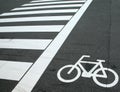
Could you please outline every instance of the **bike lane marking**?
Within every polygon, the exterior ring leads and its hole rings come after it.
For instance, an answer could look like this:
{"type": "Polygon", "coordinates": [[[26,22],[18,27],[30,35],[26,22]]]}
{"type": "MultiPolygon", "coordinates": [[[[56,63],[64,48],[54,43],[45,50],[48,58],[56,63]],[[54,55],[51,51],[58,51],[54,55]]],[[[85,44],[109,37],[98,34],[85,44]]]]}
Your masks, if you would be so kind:
{"type": "Polygon", "coordinates": [[[27,92],[31,92],[33,88],[36,84],[46,69],[47,67],[50,63],[58,51],[69,35],[74,27],[80,19],[86,10],[93,0],[87,0],[85,4],[81,7],[73,17],[57,36],[53,41],[47,48],[43,53],[37,60],[26,74],[17,85],[13,90],[12,92],[21,92],[25,91],[27,92]],[[40,69],[41,67],[41,71],[40,69]],[[29,83],[30,82],[32,83],[29,83]]]}
{"type": "Polygon", "coordinates": [[[99,59],[95,60],[98,62],[86,61],[82,60],[85,58],[90,58],[90,55],[82,55],[78,61],[74,64],[72,65],[71,63],[69,66],[69,64],[62,67],[58,70],[57,75],[58,79],[62,82],[67,83],[71,83],[75,81],[80,77],[90,78],[92,77],[94,82],[99,86],[103,87],[108,88],[115,86],[118,82],[119,81],[119,77],[117,73],[113,70],[109,68],[105,68],[102,63],[106,61],[104,60],[99,59]],[[77,70],[77,74],[74,78],[70,79],[65,78],[61,76],[61,72],[65,69],[67,68],[71,68],[70,69],[67,74],[71,74],[75,68],[77,70]],[[111,83],[104,83],[100,82],[97,78],[104,78],[102,79],[108,78],[107,73],[106,74],[105,70],[110,72],[113,73],[113,74],[115,78],[113,82],[111,83]],[[88,71],[86,70],[82,64],[92,64],[95,66],[93,67],[88,71]],[[99,74],[100,70],[101,72],[103,73],[99,74]]]}

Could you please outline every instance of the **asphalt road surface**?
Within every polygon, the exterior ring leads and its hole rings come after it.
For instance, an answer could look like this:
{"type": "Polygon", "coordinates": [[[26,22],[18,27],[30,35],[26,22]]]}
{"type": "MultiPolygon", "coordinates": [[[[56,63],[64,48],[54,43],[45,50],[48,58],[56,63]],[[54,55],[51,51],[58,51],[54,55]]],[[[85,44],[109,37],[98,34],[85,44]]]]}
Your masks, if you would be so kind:
{"type": "Polygon", "coordinates": [[[120,0],[0,0],[0,92],[119,92],[120,88],[120,83],[119,79],[120,75],[120,30],[119,32],[120,26],[119,27],[120,21],[120,0]],[[95,68],[95,64],[99,64],[95,68]],[[68,72],[73,69],[70,73],[68,72]]]}

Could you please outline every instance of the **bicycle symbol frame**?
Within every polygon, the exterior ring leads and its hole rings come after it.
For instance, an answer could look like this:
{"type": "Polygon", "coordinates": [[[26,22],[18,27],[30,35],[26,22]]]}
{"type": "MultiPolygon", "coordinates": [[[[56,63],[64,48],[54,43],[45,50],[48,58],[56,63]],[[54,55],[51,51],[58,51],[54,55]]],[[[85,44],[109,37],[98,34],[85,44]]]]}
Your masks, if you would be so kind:
{"type": "Polygon", "coordinates": [[[94,82],[99,86],[109,88],[114,86],[118,83],[119,79],[119,77],[117,73],[113,70],[109,68],[104,68],[102,64],[102,63],[106,61],[104,60],[97,59],[98,62],[85,61],[81,61],[84,59],[82,58],[90,58],[90,55],[82,55],[82,57],[73,65],[66,65],[59,69],[57,73],[57,76],[60,81],[66,83],[70,83],[76,81],[80,76],[81,74],[81,77],[91,78],[92,77],[94,82]],[[114,76],[115,79],[114,80],[112,83],[107,84],[99,82],[97,78],[108,78],[107,73],[105,71],[111,72],[114,76]],[[77,70],[77,74],[74,78],[70,79],[65,79],[61,76],[61,72],[65,69],[70,68],[70,69],[67,73],[68,75],[72,73],[75,68],[77,70]],[[93,66],[92,69],[88,72],[82,65],[82,63],[89,64],[94,64],[94,68],[93,66]],[[99,74],[100,71],[102,71],[102,74],[99,74]],[[82,75],[81,73],[82,70],[82,75]]]}

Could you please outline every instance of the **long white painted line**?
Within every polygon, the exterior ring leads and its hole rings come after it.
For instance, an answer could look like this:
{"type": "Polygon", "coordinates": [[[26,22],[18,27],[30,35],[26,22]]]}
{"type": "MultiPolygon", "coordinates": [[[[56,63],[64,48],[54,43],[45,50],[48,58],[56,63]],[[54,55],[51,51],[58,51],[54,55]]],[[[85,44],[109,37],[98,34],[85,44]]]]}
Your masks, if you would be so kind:
{"type": "Polygon", "coordinates": [[[41,2],[52,1],[61,1],[59,0],[34,0],[30,2],[41,2]]]}
{"type": "Polygon", "coordinates": [[[31,1],[31,3],[43,2],[50,1],[60,1],[58,0],[33,0],[35,1],[31,1]]]}
{"type": "Polygon", "coordinates": [[[24,22],[37,21],[58,21],[71,20],[69,19],[73,16],[68,15],[70,16],[51,16],[37,17],[28,17],[14,18],[4,18],[0,19],[0,23],[13,22],[24,22]]]}
{"type": "Polygon", "coordinates": [[[23,15],[36,14],[48,14],[52,13],[50,14],[55,13],[73,13],[77,12],[78,9],[58,9],[60,10],[54,9],[56,10],[42,10],[30,11],[26,11],[12,12],[4,13],[0,15],[1,16],[6,16],[19,15],[23,15]]]}
{"type": "MultiPolygon", "coordinates": [[[[21,6],[34,6],[34,5],[66,4],[66,3],[69,3],[70,4],[70,3],[80,3],[83,2],[83,1],[77,0],[77,1],[61,1],[61,2],[29,3],[29,4],[25,4],[21,6]]],[[[85,1],[84,1],[85,2],[85,1]]]]}
{"type": "Polygon", "coordinates": [[[24,62],[20,62],[8,61],[0,60],[0,79],[11,80],[19,81],[25,73],[30,67],[32,64],[33,63],[24,62]]]}
{"type": "Polygon", "coordinates": [[[25,49],[38,50],[43,50],[49,45],[52,40],[50,39],[0,39],[0,48],[9,49],[25,49]]]}
{"type": "Polygon", "coordinates": [[[61,47],[69,35],[73,29],[84,13],[92,1],[93,0],[87,0],[86,2],[73,17],[63,29],[57,36],[53,41],[42,54],[37,60],[34,64],[22,79],[13,90],[12,92],[31,92],[33,88],[36,84],[46,69],[54,57],[57,53],[58,51],[61,47]],[[30,82],[32,83],[29,83],[30,82]]]}
{"type": "MultiPolygon", "coordinates": [[[[34,3],[39,2],[40,2],[53,1],[59,2],[60,1],[61,3],[61,0],[35,0],[30,2],[34,3]]],[[[81,0],[79,1],[84,1],[85,2],[87,0],[81,0]]],[[[66,1],[70,1],[72,0],[68,0],[66,1]]],[[[72,1],[76,1],[78,0],[74,0],[72,1]]]]}
{"type": "Polygon", "coordinates": [[[65,26],[63,25],[42,25],[44,26],[39,25],[37,26],[8,26],[0,27],[0,33],[9,32],[60,32],[60,30],[65,26]]]}
{"type": "Polygon", "coordinates": [[[62,8],[63,6],[63,8],[76,7],[80,7],[84,4],[69,4],[67,5],[53,5],[43,6],[39,6],[25,7],[21,7],[13,9],[12,11],[21,10],[25,10],[38,9],[43,9],[56,8],[62,8]]]}
{"type": "Polygon", "coordinates": [[[60,1],[58,0],[33,0],[30,2],[35,1],[42,1],[40,2],[47,1],[60,1]]]}

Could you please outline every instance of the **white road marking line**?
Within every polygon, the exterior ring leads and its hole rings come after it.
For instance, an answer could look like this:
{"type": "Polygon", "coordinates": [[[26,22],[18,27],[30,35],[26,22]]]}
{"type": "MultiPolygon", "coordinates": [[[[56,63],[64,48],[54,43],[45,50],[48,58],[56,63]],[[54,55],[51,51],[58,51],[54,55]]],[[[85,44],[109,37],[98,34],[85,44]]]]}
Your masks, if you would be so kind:
{"type": "MultiPolygon", "coordinates": [[[[80,3],[83,2],[83,1],[77,0],[77,1],[61,1],[61,2],[29,3],[29,4],[25,4],[21,6],[34,6],[34,5],[49,5],[49,4],[66,4],[66,3],[69,3],[70,4],[70,3],[80,3]]],[[[84,1],[85,2],[85,1],[84,1]]]]}
{"type": "Polygon", "coordinates": [[[63,25],[46,25],[40,26],[42,25],[39,25],[35,26],[8,26],[0,27],[0,33],[9,32],[60,32],[60,30],[65,26],[63,25]]]}
{"type": "Polygon", "coordinates": [[[70,18],[73,16],[68,15],[70,16],[51,16],[37,17],[29,17],[15,18],[4,18],[0,19],[0,23],[13,22],[24,22],[37,21],[57,21],[70,20],[70,18]]]}
{"type": "Polygon", "coordinates": [[[80,9],[73,17],[68,23],[57,36],[53,41],[47,48],[43,53],[37,60],[34,64],[22,79],[13,90],[12,92],[31,92],[33,88],[36,84],[46,69],[54,57],[65,41],[73,29],[84,13],[92,1],[93,0],[87,0],[86,2],[80,9]],[[30,82],[32,83],[29,83],[30,82]]]}
{"type": "Polygon", "coordinates": [[[9,49],[26,49],[39,50],[43,50],[49,45],[52,40],[50,39],[39,39],[41,40],[35,39],[0,39],[0,48],[9,49]]]}
{"type": "Polygon", "coordinates": [[[0,79],[11,80],[19,81],[25,73],[30,67],[32,64],[33,63],[24,62],[20,62],[8,61],[0,60],[0,79]]]}
{"type": "MultiPolygon", "coordinates": [[[[35,0],[30,2],[33,2],[31,3],[41,2],[52,1],[53,2],[54,1],[59,2],[60,1],[61,3],[61,0],[35,0]]],[[[81,2],[85,2],[87,0],[80,0],[81,2]]],[[[73,0],[74,1],[79,1],[77,0],[73,0]]],[[[71,0],[67,0],[67,1],[71,1],[71,0]]]]}
{"type": "Polygon", "coordinates": [[[68,5],[54,5],[42,6],[38,6],[26,7],[22,7],[13,9],[12,11],[20,10],[24,10],[37,9],[43,9],[56,8],[62,8],[63,6],[63,8],[76,7],[80,7],[84,4],[70,4],[68,5]]]}
{"type": "Polygon", "coordinates": [[[34,0],[30,2],[41,2],[52,1],[61,1],[59,0],[34,0]]]}
{"type": "Polygon", "coordinates": [[[35,14],[44,14],[57,13],[73,13],[77,12],[78,9],[62,9],[58,10],[54,9],[56,10],[42,10],[30,11],[26,11],[12,12],[4,13],[0,15],[1,16],[7,16],[18,15],[22,15],[35,14]]]}

